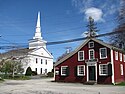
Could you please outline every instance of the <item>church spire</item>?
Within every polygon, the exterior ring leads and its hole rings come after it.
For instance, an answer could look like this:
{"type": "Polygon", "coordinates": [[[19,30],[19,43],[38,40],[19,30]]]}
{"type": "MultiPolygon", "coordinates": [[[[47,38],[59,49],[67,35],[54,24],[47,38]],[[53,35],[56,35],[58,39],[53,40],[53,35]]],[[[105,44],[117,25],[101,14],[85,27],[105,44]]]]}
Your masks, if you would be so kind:
{"type": "Polygon", "coordinates": [[[40,27],[40,12],[38,12],[37,24],[36,28],[37,27],[40,27]]]}
{"type": "Polygon", "coordinates": [[[34,35],[33,39],[42,39],[41,35],[41,31],[40,20],[40,12],[38,12],[38,16],[37,21],[36,28],[35,37],[34,35]]]}
{"type": "Polygon", "coordinates": [[[43,40],[42,35],[41,37],[41,32],[40,19],[40,12],[38,12],[38,16],[36,26],[35,34],[33,38],[34,39],[29,40],[29,49],[36,48],[44,47],[46,50],[46,45],[47,41],[43,40]]]}

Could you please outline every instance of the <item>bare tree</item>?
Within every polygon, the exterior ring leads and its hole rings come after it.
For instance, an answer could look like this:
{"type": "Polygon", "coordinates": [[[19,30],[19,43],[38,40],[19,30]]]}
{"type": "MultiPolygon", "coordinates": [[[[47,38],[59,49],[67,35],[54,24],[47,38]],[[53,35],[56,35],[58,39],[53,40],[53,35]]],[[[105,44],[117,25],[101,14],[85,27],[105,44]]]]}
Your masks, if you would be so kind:
{"type": "Polygon", "coordinates": [[[111,35],[112,44],[117,47],[121,48],[125,50],[125,0],[121,0],[120,3],[121,4],[118,17],[118,23],[119,25],[113,30],[118,32],[120,32],[116,34],[112,36],[111,35]]]}

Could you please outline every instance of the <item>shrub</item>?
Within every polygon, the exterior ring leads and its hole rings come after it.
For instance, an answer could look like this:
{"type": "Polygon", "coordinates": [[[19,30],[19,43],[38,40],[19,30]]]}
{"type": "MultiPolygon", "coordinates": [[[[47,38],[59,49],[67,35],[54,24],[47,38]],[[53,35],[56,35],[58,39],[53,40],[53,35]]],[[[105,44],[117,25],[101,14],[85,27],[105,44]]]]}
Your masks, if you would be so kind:
{"type": "Polygon", "coordinates": [[[31,67],[28,67],[26,71],[26,75],[25,73],[26,76],[31,76],[32,75],[32,71],[31,67]]]}
{"type": "Polygon", "coordinates": [[[36,71],[32,71],[32,74],[33,76],[38,74],[37,73],[36,71]]]}
{"type": "Polygon", "coordinates": [[[54,77],[54,73],[52,72],[48,72],[47,75],[49,77],[54,77]]]}
{"type": "Polygon", "coordinates": [[[1,77],[0,76],[0,81],[4,81],[5,80],[1,77]]]}

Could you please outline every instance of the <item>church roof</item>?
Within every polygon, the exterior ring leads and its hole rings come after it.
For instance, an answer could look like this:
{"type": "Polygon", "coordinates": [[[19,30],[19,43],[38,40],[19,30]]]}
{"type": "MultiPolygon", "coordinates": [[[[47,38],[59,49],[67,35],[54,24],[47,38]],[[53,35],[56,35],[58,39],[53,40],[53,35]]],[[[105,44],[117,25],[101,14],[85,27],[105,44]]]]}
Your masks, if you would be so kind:
{"type": "Polygon", "coordinates": [[[9,52],[2,53],[0,54],[0,58],[3,58],[13,56],[18,56],[27,55],[28,53],[29,52],[35,49],[23,48],[22,49],[18,49],[7,51],[9,52]]]}

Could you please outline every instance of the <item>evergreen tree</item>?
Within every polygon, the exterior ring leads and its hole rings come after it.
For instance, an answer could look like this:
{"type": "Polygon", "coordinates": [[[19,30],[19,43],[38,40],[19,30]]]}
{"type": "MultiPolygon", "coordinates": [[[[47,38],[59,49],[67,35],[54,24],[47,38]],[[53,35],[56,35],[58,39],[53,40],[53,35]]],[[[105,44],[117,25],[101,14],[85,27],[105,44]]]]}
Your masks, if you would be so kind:
{"type": "Polygon", "coordinates": [[[28,67],[26,71],[26,75],[25,73],[26,76],[31,76],[32,75],[32,71],[31,67],[28,67]]]}
{"type": "Polygon", "coordinates": [[[94,19],[90,16],[89,19],[89,24],[87,25],[88,29],[87,31],[89,31],[85,34],[87,34],[87,37],[95,37],[97,34],[97,30],[98,32],[97,27],[95,27],[94,19]]]}

